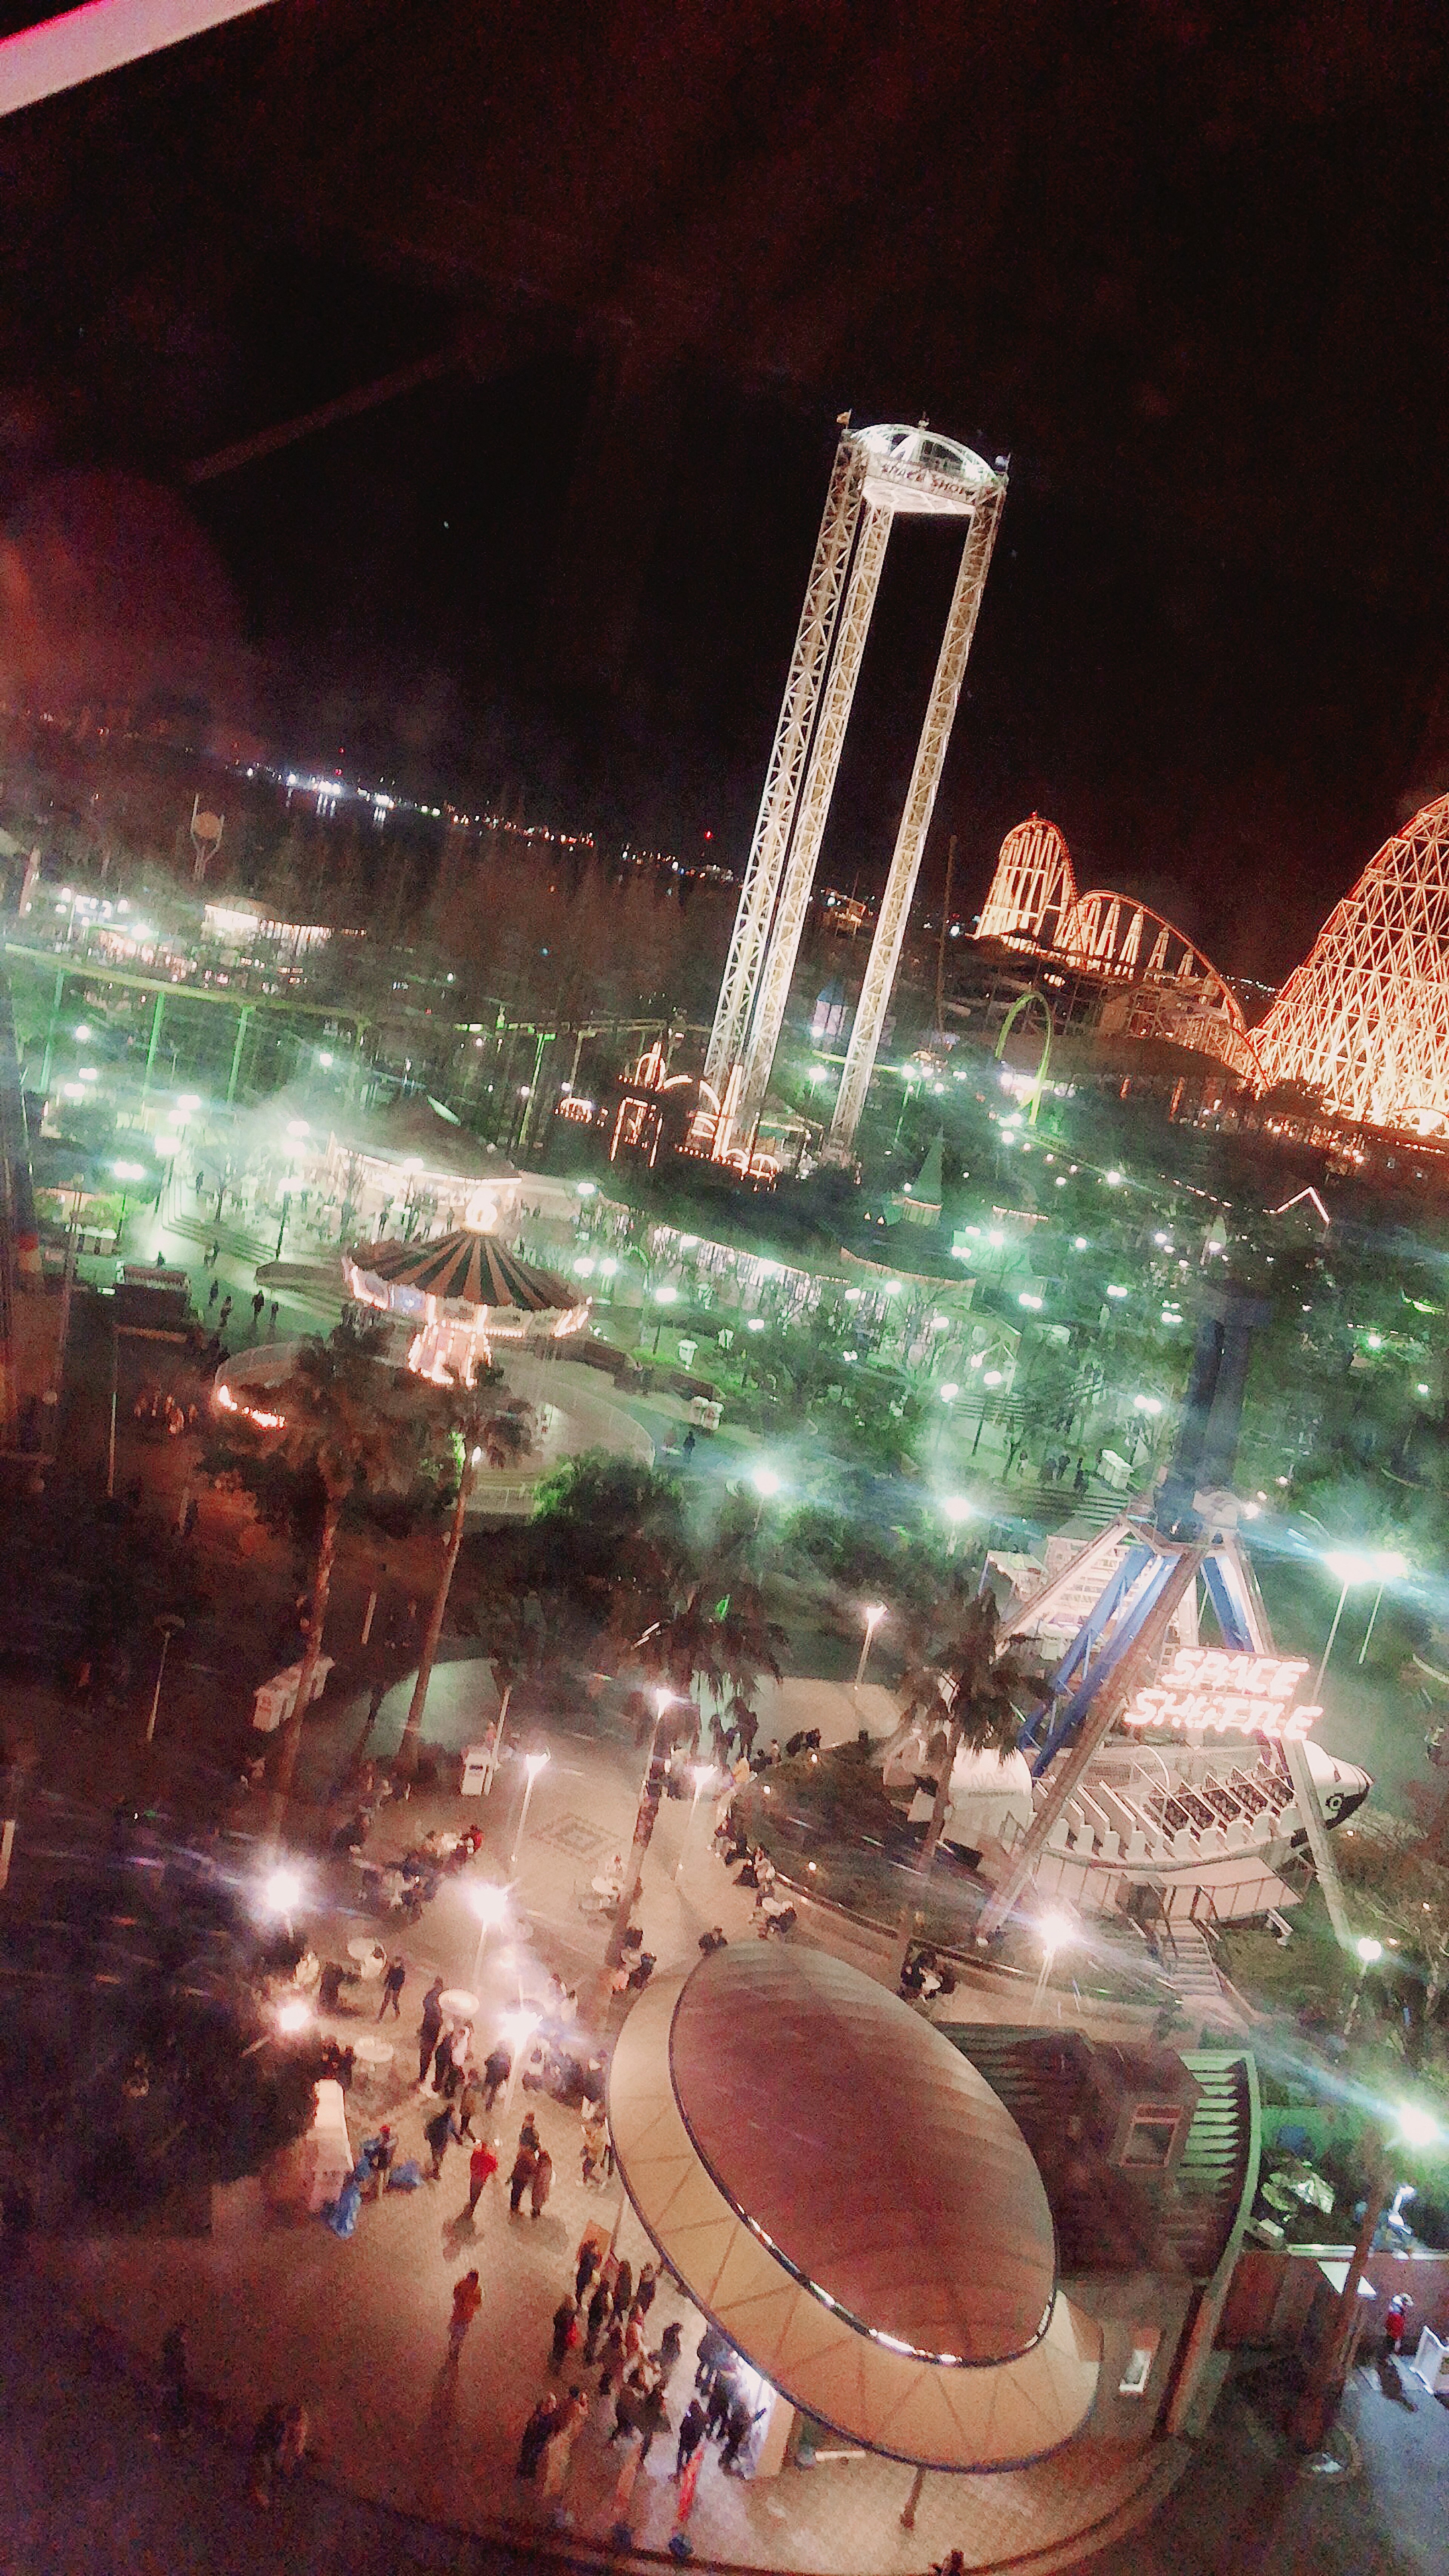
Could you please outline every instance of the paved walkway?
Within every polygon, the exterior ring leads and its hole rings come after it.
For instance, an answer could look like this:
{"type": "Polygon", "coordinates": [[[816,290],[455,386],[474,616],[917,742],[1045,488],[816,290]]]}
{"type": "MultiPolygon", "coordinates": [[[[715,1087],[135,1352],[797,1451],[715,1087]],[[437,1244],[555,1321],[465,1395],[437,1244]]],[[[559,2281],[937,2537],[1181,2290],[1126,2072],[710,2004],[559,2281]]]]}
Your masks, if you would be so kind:
{"type": "MultiPolygon", "coordinates": [[[[239,2432],[275,2397],[301,2393],[310,2409],[317,2462],[357,2495],[428,2520],[497,2532],[546,2510],[538,2491],[511,2476],[519,2432],[547,2376],[549,2326],[587,2224],[620,2220],[620,2245],[637,2267],[650,2250],[615,2185],[601,2195],[581,2182],[578,2118],[542,2095],[519,2096],[493,2123],[506,2171],[523,2108],[532,2108],[555,2164],[553,2194],[541,2219],[511,2218],[499,2183],[468,2222],[464,2155],[452,2149],[441,2183],[364,2208],[355,2237],[342,2244],[316,2219],[287,2223],[268,2213],[255,2180],[216,2191],[210,2237],[93,2238],[44,2248],[56,2285],[108,2322],[131,2351],[154,2355],[169,2324],[186,2317],[195,2372],[239,2432]],[[456,2372],[443,2360],[452,2283],[476,2264],[485,2302],[456,2372]]],[[[689,2533],[697,2555],[753,2566],[850,2571],[916,2570],[958,2545],[973,2565],[998,2566],[1035,2554],[1110,2513],[1169,2462],[1086,2441],[1043,2468],[997,2477],[927,2480],[914,2534],[900,2528],[910,2469],[871,2458],[843,2459],[760,2482],[724,2477],[710,2451],[689,2533]]],[[[578,1987],[587,2010],[599,1997],[606,1926],[579,1906],[596,1869],[630,1840],[641,1760],[633,1747],[594,1737],[589,1720],[552,1729],[553,1757],[534,1791],[521,1848],[514,1924],[491,1940],[481,1968],[479,2036],[487,2045],[504,2010],[540,1996],[549,1969],[578,1987]]],[[[388,2116],[418,2161],[431,2100],[415,2090],[417,2004],[433,1972],[472,1987],[479,1927],[468,1900],[472,1878],[506,1869],[518,1826],[519,1786],[506,1772],[481,1811],[488,1840],[476,1872],[448,1881],[405,1947],[410,1973],[389,2081],[366,2103],[348,2106],[353,2143],[388,2116]]],[[[648,1859],[642,1913],[647,1945],[665,1962],[692,1955],[701,1930],[719,1921],[732,1939],[754,1937],[751,1897],[735,1888],[709,1848],[709,1810],[667,1803],[648,1859]]],[[[562,2504],[571,2528],[601,2540],[614,2520],[619,2452],[605,2444],[612,2411],[595,2398],[562,2504]]],[[[484,1666],[445,1666],[429,1714],[429,1738],[466,1740],[493,1701],[484,1666]]],[[[660,2440],[638,2480],[628,2515],[641,2546],[663,2549],[674,2523],[673,2444],[660,2440]]],[[[461,1817],[457,1799],[419,1795],[374,1833],[374,1850],[416,1839],[430,1822],[461,1817]]],[[[681,2317],[685,2352],[668,2397],[676,2425],[688,2392],[701,2318],[666,2288],[650,2323],[681,2317]]],[[[322,1872],[307,1930],[324,1957],[372,1920],[321,1912],[322,1872]]],[[[341,1711],[308,1742],[319,1767],[355,1732],[356,1711],[341,1711]]],[[[377,1732],[386,1751],[406,1705],[406,1684],[386,1702],[377,1732]]],[[[327,2025],[346,2037],[376,2025],[341,2015],[327,2025]]]]}

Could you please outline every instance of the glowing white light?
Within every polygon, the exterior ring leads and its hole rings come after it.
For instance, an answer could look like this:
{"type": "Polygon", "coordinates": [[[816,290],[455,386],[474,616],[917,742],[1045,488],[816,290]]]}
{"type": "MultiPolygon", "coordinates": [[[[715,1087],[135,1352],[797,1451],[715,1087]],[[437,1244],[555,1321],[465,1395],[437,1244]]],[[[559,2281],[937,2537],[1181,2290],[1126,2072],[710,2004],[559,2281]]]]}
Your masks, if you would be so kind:
{"type": "Polygon", "coordinates": [[[176,1107],[187,1114],[194,1113],[201,1105],[201,1101],[198,1095],[188,1093],[177,1097],[176,1107]]]}
{"type": "Polygon", "coordinates": [[[1003,1372],[994,1369],[985,1371],[983,1377],[983,1384],[990,1388],[999,1387],[1003,1382],[1003,1372]]]}
{"type": "Polygon", "coordinates": [[[1125,1286],[1110,1283],[1106,1288],[1106,1296],[1115,1301],[1123,1300],[1128,1296],[1129,1292],[1125,1286]]]}
{"type": "Polygon", "coordinates": [[[1398,2112],[1398,2130],[1403,2140],[1412,2146],[1426,2146],[1436,2143],[1444,2135],[1439,2122],[1430,2114],[1417,2105],[1401,2105],[1398,2112]]]}
{"type": "Polygon", "coordinates": [[[470,1902],[482,1925],[491,1929],[501,1924],[507,1911],[508,1891],[505,1887],[492,1883],[485,1883],[470,1889],[470,1902]]]}
{"type": "Polygon", "coordinates": [[[116,1177],[125,1182],[143,1179],[145,1175],[144,1166],[130,1162],[116,1162],[113,1167],[116,1177]]]}
{"type": "Polygon", "coordinates": [[[1383,1957],[1383,1944],[1373,1936],[1362,1936],[1355,1942],[1355,1948],[1360,1961],[1366,1966],[1373,1964],[1383,1957]]]}
{"type": "Polygon", "coordinates": [[[747,1329],[752,1333],[758,1333],[766,1330],[765,1319],[757,1317],[748,1318],[747,1329]]]}
{"type": "Polygon", "coordinates": [[[1063,1912],[1053,1910],[1042,1918],[1039,1928],[1044,1947],[1052,1953],[1070,1941],[1074,1936],[1076,1927],[1072,1918],[1063,1912]]]}
{"type": "Polygon", "coordinates": [[[535,1781],[543,1768],[547,1766],[551,1757],[545,1749],[528,1753],[525,1757],[525,1767],[531,1784],[535,1781]]]}
{"type": "Polygon", "coordinates": [[[602,1278],[611,1278],[617,1274],[619,1265],[616,1259],[606,1258],[599,1263],[599,1273],[602,1278]]]}
{"type": "Polygon", "coordinates": [[[1120,1171],[1113,1170],[1106,1173],[1105,1178],[1107,1185],[1111,1187],[1118,1187],[1122,1185],[1123,1176],[1120,1171]]]}
{"type": "Polygon", "coordinates": [[[303,2000],[299,1998],[282,2003],[277,2012],[277,2024],[279,2031],[288,2034],[295,2034],[309,2025],[312,2019],[311,2007],[303,2000]]]}
{"type": "Polygon", "coordinates": [[[768,1499],[778,1494],[781,1489],[782,1478],[767,1462],[759,1462],[750,1471],[750,1480],[755,1490],[763,1497],[768,1499]]]}
{"type": "Polygon", "coordinates": [[[951,1496],[943,1499],[941,1507],[947,1518],[954,1524],[960,1524],[973,1515],[974,1507],[971,1502],[961,1497],[951,1496]]]}
{"type": "Polygon", "coordinates": [[[264,1881],[261,1892],[263,1904],[268,1911],[280,1914],[287,1914],[295,1910],[301,1901],[303,1886],[301,1876],[295,1869],[278,1867],[272,1870],[264,1881]]]}
{"type": "Polygon", "coordinates": [[[1033,1292],[1023,1291],[1018,1293],[1018,1304],[1024,1309],[1035,1312],[1041,1310],[1043,1306],[1043,1297],[1033,1292]]]}
{"type": "Polygon", "coordinates": [[[953,1381],[946,1381],[941,1386],[939,1391],[942,1402],[949,1405],[957,1398],[960,1392],[959,1385],[953,1381]]]}
{"type": "Polygon", "coordinates": [[[655,1291],[655,1301],[662,1305],[670,1305],[678,1300],[678,1289],[673,1285],[666,1282],[655,1291]]]}

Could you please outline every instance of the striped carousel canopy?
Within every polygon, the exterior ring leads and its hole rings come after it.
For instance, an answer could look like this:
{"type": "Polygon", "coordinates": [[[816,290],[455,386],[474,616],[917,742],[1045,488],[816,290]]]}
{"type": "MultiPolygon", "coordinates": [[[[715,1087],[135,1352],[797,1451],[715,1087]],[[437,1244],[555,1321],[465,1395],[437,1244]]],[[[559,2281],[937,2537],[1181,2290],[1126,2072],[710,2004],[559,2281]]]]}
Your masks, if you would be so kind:
{"type": "Polygon", "coordinates": [[[350,1258],[357,1271],[390,1287],[410,1289],[443,1300],[526,1313],[573,1309],[580,1303],[578,1291],[556,1275],[524,1263],[489,1234],[458,1228],[423,1244],[386,1241],[357,1249],[350,1258]]]}

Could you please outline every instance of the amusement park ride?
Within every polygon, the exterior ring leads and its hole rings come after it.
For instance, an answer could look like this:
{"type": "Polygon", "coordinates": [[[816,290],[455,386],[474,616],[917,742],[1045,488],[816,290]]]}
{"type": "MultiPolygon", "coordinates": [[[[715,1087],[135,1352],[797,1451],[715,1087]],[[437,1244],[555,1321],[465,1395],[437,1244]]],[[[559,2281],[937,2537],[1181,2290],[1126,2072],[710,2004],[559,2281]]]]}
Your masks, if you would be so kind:
{"type": "MultiPolygon", "coordinates": [[[[1280,1910],[1299,1898],[1278,1873],[1308,1847],[1338,1936],[1349,1936],[1328,1831],[1364,1802],[1369,1775],[1324,1753],[1309,1736],[1320,1709],[1299,1699],[1308,1663],[1279,1656],[1238,1526],[1240,1506],[1231,1491],[1250,1338],[1263,1309],[1230,1288],[1207,1298],[1173,1460],[1157,1492],[1090,1540],[1034,1592],[1020,1586],[998,1629],[1002,1649],[1034,1642],[1043,1657],[1040,1705],[1025,1719],[1014,1755],[958,1755],[945,1838],[977,1859],[991,1886],[977,1934],[990,1940],[1028,1889],[1098,1914],[1151,1908],[1171,1917],[1207,1908],[1220,1920],[1280,1910]]],[[[893,1738],[885,1756],[885,1786],[906,1789],[928,1772],[923,1729],[912,1725],[893,1738]]]]}

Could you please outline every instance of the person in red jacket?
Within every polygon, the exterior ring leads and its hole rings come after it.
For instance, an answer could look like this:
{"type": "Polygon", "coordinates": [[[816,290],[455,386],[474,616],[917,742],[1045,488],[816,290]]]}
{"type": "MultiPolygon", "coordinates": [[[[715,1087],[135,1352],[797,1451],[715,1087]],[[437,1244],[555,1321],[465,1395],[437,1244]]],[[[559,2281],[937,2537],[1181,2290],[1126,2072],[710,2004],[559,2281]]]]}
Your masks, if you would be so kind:
{"type": "Polygon", "coordinates": [[[471,2270],[459,2279],[454,2288],[448,2342],[448,2358],[451,2364],[458,2364],[464,2339],[481,2305],[481,2290],[478,2271],[471,2270]]]}
{"type": "Polygon", "coordinates": [[[484,2140],[475,2146],[470,2159],[470,2174],[468,2212],[470,2218],[474,2215],[479,2200],[486,2185],[499,2168],[499,2161],[490,2141],[484,2140]]]}

